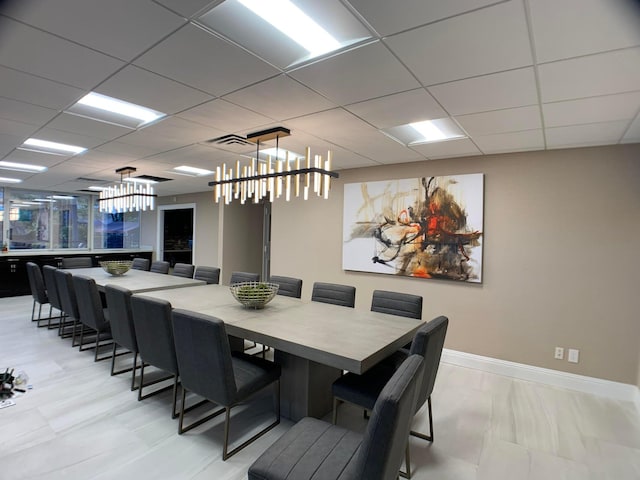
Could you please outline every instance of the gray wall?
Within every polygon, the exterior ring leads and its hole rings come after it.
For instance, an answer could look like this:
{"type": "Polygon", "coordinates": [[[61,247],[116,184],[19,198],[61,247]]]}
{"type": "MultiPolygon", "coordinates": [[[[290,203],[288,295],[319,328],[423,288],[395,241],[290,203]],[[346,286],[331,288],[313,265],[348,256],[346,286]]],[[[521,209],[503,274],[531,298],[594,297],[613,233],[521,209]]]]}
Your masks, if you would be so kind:
{"type": "Polygon", "coordinates": [[[446,347],[465,352],[632,384],[640,384],[640,334],[638,280],[638,244],[640,237],[640,144],[624,146],[550,151],[462,158],[341,171],[339,180],[333,183],[330,200],[317,199],[274,202],[273,213],[271,271],[275,274],[295,276],[304,279],[303,297],[308,298],[315,280],[351,284],[357,287],[356,308],[369,309],[372,290],[380,288],[424,295],[424,320],[443,314],[451,317],[446,347]],[[341,267],[343,187],[344,183],[465,173],[485,173],[485,189],[483,285],[476,285],[343,271],[341,267]],[[573,364],[553,358],[554,346],[580,349],[580,363],[573,364]]]}

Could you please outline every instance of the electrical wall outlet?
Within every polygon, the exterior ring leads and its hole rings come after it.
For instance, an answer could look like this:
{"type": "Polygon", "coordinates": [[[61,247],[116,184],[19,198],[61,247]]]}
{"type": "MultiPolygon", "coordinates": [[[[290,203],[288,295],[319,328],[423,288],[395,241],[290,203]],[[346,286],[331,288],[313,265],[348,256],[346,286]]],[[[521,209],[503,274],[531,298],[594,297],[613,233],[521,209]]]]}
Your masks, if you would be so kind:
{"type": "Polygon", "coordinates": [[[564,348],[562,347],[556,347],[555,349],[554,358],[557,359],[562,360],[564,357],[564,348]]]}
{"type": "Polygon", "coordinates": [[[579,359],[579,350],[577,349],[569,349],[568,352],[568,362],[574,363],[578,363],[579,359]]]}

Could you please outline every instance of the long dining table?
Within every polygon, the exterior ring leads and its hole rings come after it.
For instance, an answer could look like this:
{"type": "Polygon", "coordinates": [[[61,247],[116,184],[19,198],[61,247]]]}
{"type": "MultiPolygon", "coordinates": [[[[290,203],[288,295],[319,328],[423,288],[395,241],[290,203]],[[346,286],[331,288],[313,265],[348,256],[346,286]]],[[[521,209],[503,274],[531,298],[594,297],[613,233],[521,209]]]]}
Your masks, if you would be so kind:
{"type": "Polygon", "coordinates": [[[332,405],[331,385],[345,370],[361,374],[411,340],[422,321],[397,316],[281,296],[277,296],[262,309],[252,309],[244,307],[234,299],[228,286],[206,285],[172,290],[152,291],[137,294],[170,301],[173,308],[184,309],[216,317],[224,321],[226,329],[232,340],[232,349],[241,349],[245,339],[274,347],[274,360],[282,366],[281,389],[281,414],[296,421],[305,416],[321,417],[331,411],[332,405]],[[234,343],[234,338],[242,341],[234,343]]]}
{"type": "Polygon", "coordinates": [[[77,268],[67,270],[74,275],[83,275],[94,279],[99,290],[104,291],[105,284],[113,284],[130,290],[135,293],[147,292],[159,290],[191,287],[201,285],[206,285],[205,281],[158,273],[132,269],[121,275],[112,275],[108,273],[100,267],[93,267],[89,268],[77,268]]]}

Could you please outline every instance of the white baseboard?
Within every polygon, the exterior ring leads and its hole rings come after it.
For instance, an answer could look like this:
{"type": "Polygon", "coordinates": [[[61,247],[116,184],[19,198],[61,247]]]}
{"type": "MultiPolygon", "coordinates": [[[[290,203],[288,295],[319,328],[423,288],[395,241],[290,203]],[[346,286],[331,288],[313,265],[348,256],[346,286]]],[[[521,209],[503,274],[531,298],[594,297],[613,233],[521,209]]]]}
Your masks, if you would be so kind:
{"type": "Polygon", "coordinates": [[[444,349],[442,355],[442,361],[447,363],[511,377],[523,380],[536,382],[556,387],[565,388],[620,400],[634,402],[640,413],[640,389],[635,385],[627,384],[564,372],[512,362],[448,349],[444,349]]]}

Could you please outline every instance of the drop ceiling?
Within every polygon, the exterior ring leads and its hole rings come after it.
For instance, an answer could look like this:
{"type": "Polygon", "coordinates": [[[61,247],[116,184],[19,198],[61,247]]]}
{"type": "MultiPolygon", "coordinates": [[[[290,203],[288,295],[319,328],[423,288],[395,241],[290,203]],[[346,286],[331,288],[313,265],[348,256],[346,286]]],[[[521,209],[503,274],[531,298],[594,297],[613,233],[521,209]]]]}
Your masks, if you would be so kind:
{"type": "MultiPolygon", "coordinates": [[[[117,180],[116,169],[130,164],[141,174],[172,178],[156,187],[161,196],[209,190],[207,177],[193,178],[170,172],[173,167],[184,165],[208,169],[252,155],[253,146],[209,142],[215,138],[281,126],[293,131],[280,145],[296,152],[309,145],[314,153],[332,149],[336,170],[474,155],[640,142],[640,3],[632,0],[402,0],[340,0],[372,37],[347,49],[283,70],[199,23],[198,19],[219,2],[200,0],[25,0],[0,3],[0,159],[44,165],[50,169],[43,173],[7,172],[2,174],[23,179],[20,187],[74,192],[90,185],[78,177],[109,182],[117,180]],[[167,113],[162,120],[136,130],[90,120],[64,112],[90,90],[167,113]],[[423,120],[450,117],[463,129],[467,138],[407,147],[382,133],[381,129],[423,120]],[[16,150],[29,136],[87,147],[87,153],[74,156],[54,156],[16,150]]],[[[325,0],[297,0],[299,4],[321,2],[325,0]]]]}

